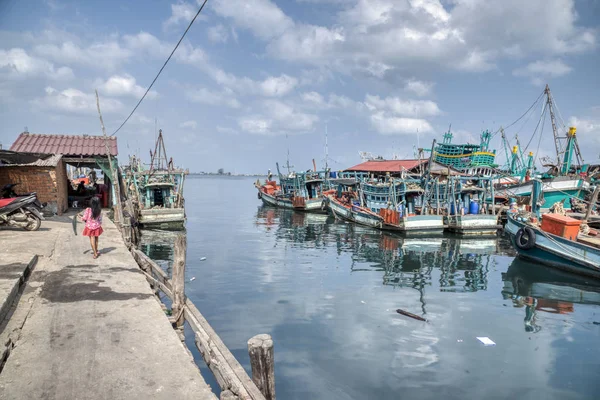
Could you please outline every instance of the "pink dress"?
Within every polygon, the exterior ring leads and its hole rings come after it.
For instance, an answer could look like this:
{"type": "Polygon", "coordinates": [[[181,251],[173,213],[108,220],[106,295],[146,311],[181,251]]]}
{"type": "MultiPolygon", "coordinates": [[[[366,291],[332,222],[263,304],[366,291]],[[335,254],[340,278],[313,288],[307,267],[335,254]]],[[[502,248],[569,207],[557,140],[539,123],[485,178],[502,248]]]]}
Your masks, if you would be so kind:
{"type": "Polygon", "coordinates": [[[102,224],[102,214],[100,214],[96,220],[92,216],[92,212],[91,208],[87,208],[84,213],[82,218],[85,223],[85,227],[82,234],[85,236],[99,236],[103,233],[102,224]]]}

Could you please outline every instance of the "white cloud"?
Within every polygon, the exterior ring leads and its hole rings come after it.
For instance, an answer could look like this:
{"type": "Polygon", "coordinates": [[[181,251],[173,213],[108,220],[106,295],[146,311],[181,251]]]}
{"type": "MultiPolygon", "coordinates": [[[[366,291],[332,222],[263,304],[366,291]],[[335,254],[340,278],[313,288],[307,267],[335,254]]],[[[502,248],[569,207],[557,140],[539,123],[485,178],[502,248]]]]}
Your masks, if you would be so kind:
{"type": "Polygon", "coordinates": [[[219,24],[208,28],[207,32],[209,40],[215,43],[227,43],[229,36],[229,31],[223,24],[219,24]]]}
{"type": "Polygon", "coordinates": [[[368,109],[372,111],[388,111],[401,116],[421,117],[432,116],[436,116],[442,114],[438,106],[435,102],[428,100],[404,100],[397,97],[387,97],[382,99],[378,96],[367,94],[365,98],[365,104],[368,109]]]}
{"type": "Polygon", "coordinates": [[[414,134],[418,132],[425,133],[434,132],[431,126],[425,119],[409,118],[388,116],[381,112],[377,112],[371,115],[370,120],[372,125],[379,133],[388,135],[389,134],[414,134]]]}
{"type": "Polygon", "coordinates": [[[278,100],[267,100],[262,103],[263,113],[243,117],[239,119],[238,124],[242,130],[255,134],[265,134],[272,135],[288,133],[305,133],[313,130],[316,123],[319,119],[318,116],[300,111],[293,106],[278,100]]]}
{"type": "Polygon", "coordinates": [[[530,78],[533,84],[540,85],[544,83],[545,79],[563,76],[571,72],[572,68],[567,65],[560,59],[553,60],[541,60],[533,62],[524,67],[512,71],[514,76],[530,78]]]}
{"type": "MultiPolygon", "coordinates": [[[[132,76],[128,74],[122,75],[113,75],[106,81],[100,84],[98,88],[101,94],[112,96],[131,96],[137,98],[141,98],[143,95],[146,89],[136,84],[136,79],[132,76]]],[[[156,98],[157,92],[150,90],[145,98],[156,98]]]]}
{"type": "Polygon", "coordinates": [[[254,116],[250,117],[245,117],[240,119],[239,124],[240,128],[245,131],[254,134],[269,134],[273,121],[259,116],[254,116]]]}
{"type": "Polygon", "coordinates": [[[55,68],[54,64],[38,57],[33,57],[27,54],[26,50],[19,48],[13,48],[7,51],[0,49],[0,73],[6,72],[8,78],[17,78],[36,77],[40,76],[58,80],[63,79],[72,79],[74,76],[72,69],[65,67],[55,68]]]}
{"type": "Polygon", "coordinates": [[[238,131],[232,128],[218,125],[216,128],[217,131],[221,133],[232,134],[236,134],[238,131]]]}
{"type": "Polygon", "coordinates": [[[413,93],[420,97],[422,97],[430,95],[434,84],[431,82],[426,82],[417,80],[413,78],[407,81],[405,85],[405,90],[413,93]]]}
{"type": "Polygon", "coordinates": [[[103,69],[114,69],[130,58],[133,54],[130,50],[122,47],[117,40],[108,40],[110,41],[94,43],[88,46],[84,47],[69,41],[61,44],[42,44],[35,46],[34,50],[36,54],[43,56],[54,61],[69,64],[74,64],[103,69]]]}
{"type": "Polygon", "coordinates": [[[312,25],[299,25],[292,29],[288,30],[270,43],[268,47],[268,51],[272,56],[285,59],[291,61],[298,60],[312,63],[325,61],[331,57],[331,53],[336,45],[343,43],[346,39],[343,28],[330,28],[312,25]]]}
{"type": "MultiPolygon", "coordinates": [[[[76,114],[90,114],[97,113],[96,97],[94,93],[86,93],[74,88],[70,88],[60,91],[50,86],[45,88],[45,96],[33,100],[33,105],[44,109],[76,114]]],[[[103,114],[114,112],[123,108],[123,104],[117,100],[104,97],[100,103],[103,114]]]]}
{"type": "Polygon", "coordinates": [[[292,91],[298,83],[297,79],[284,74],[282,76],[276,77],[271,76],[266,79],[260,83],[260,90],[263,95],[272,97],[285,95],[292,91]]]}
{"type": "Polygon", "coordinates": [[[308,103],[311,103],[317,106],[321,106],[325,105],[325,101],[322,95],[314,91],[310,92],[306,92],[301,95],[302,100],[308,103]]]}
{"type": "Polygon", "coordinates": [[[588,134],[593,133],[595,134],[600,133],[600,118],[595,118],[589,117],[579,118],[574,116],[569,118],[569,126],[573,126],[577,128],[578,133],[588,134]]]}
{"type": "MultiPolygon", "coordinates": [[[[163,29],[167,29],[173,26],[175,26],[182,22],[189,23],[194,17],[198,10],[196,6],[192,3],[186,3],[181,1],[175,4],[171,4],[171,15],[163,24],[163,29]]],[[[204,18],[201,13],[198,18],[204,18]]]]}
{"type": "Polygon", "coordinates": [[[191,129],[193,130],[197,128],[197,122],[194,120],[189,120],[179,124],[179,127],[185,129],[191,129]]]}
{"type": "Polygon", "coordinates": [[[249,30],[262,39],[269,39],[281,34],[294,25],[293,20],[282,12],[283,11],[272,2],[268,0],[215,0],[209,3],[218,15],[233,20],[235,24],[241,28],[249,30]]]}
{"type": "Polygon", "coordinates": [[[240,108],[241,104],[235,96],[230,90],[224,90],[220,92],[209,90],[205,88],[201,88],[197,89],[189,89],[184,92],[186,96],[190,101],[216,106],[224,106],[235,109],[240,108]]]}

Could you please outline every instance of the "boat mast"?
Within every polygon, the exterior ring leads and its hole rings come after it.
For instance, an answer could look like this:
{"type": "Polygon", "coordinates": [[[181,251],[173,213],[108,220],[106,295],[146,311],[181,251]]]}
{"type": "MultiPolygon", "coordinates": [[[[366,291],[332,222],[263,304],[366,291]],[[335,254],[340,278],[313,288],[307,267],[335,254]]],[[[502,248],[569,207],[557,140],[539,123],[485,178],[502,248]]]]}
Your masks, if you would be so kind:
{"type": "Polygon", "coordinates": [[[556,154],[557,158],[557,164],[556,164],[558,171],[561,171],[562,163],[561,156],[562,152],[562,148],[556,124],[556,120],[553,107],[553,102],[551,93],[548,84],[547,84],[544,92],[547,97],[547,104],[550,114],[553,133],[555,145],[556,154]]]}
{"type": "Polygon", "coordinates": [[[329,170],[328,169],[328,127],[326,123],[325,141],[325,171],[329,170]]]}
{"type": "Polygon", "coordinates": [[[155,149],[152,155],[150,167],[150,171],[157,170],[162,170],[167,169],[168,160],[164,143],[162,134],[162,130],[163,129],[159,130],[159,134],[155,144],[155,149]]]}
{"type": "MultiPolygon", "coordinates": [[[[290,155],[289,149],[289,145],[288,143],[287,152],[287,157],[286,166],[285,166],[288,171],[288,177],[290,174],[290,169],[295,167],[289,163],[289,153],[290,155]]],[[[288,138],[288,137],[286,134],[286,143],[288,138]]]]}

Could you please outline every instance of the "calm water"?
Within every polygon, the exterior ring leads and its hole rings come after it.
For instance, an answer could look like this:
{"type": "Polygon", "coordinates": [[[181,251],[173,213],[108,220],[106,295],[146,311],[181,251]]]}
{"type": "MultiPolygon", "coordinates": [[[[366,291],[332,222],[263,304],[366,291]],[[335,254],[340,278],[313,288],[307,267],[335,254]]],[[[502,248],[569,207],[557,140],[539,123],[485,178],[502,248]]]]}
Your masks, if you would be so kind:
{"type": "MultiPolygon", "coordinates": [[[[488,398],[547,399],[579,399],[600,397],[600,288],[592,283],[514,259],[514,254],[506,238],[459,238],[444,236],[426,239],[395,236],[313,215],[263,207],[256,196],[253,179],[215,178],[190,178],[186,183],[188,257],[187,278],[197,277],[186,285],[186,292],[245,368],[249,371],[246,341],[257,333],[270,333],[275,340],[276,386],[278,399],[477,399],[488,398]],[[395,313],[397,307],[428,318],[428,324],[395,313]],[[489,337],[497,345],[484,347],[475,337],[489,337]]],[[[167,267],[172,256],[172,234],[146,235],[143,250],[167,267]]],[[[209,384],[219,390],[188,335],[188,342],[209,384]]]]}

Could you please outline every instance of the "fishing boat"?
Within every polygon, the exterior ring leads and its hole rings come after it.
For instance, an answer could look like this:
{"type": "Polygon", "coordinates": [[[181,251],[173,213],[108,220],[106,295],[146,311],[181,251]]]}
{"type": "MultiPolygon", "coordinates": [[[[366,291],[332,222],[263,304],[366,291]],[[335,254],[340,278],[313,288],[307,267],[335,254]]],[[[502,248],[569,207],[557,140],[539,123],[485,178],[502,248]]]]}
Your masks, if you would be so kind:
{"type": "Polygon", "coordinates": [[[445,227],[442,215],[430,213],[431,209],[423,200],[424,191],[419,184],[418,180],[409,178],[401,179],[390,178],[385,182],[359,182],[340,184],[335,192],[327,195],[327,207],[336,218],[382,230],[410,233],[442,233],[445,227]]]}
{"type": "MultiPolygon", "coordinates": [[[[530,197],[532,193],[532,185],[531,178],[538,178],[543,182],[541,205],[542,210],[547,210],[558,202],[562,202],[565,208],[571,208],[571,199],[583,200],[585,196],[590,190],[590,185],[586,178],[589,165],[584,163],[579,147],[575,127],[569,127],[564,135],[560,133],[554,110],[556,106],[548,85],[546,85],[544,92],[545,100],[540,121],[546,114],[550,115],[557,159],[544,158],[544,162],[549,171],[542,174],[535,172],[533,153],[530,151],[526,162],[518,144],[514,146],[510,156],[506,150],[509,161],[507,170],[501,181],[497,181],[496,194],[496,200],[506,201],[510,198],[517,197],[530,197]]],[[[503,131],[502,132],[503,141],[507,149],[509,145],[503,131]]],[[[542,101],[544,96],[540,95],[537,101],[542,101]]],[[[540,129],[539,136],[543,135],[540,129]]]]}
{"type": "Polygon", "coordinates": [[[185,178],[189,171],[174,167],[172,158],[167,158],[162,131],[160,129],[154,152],[151,151],[151,161],[148,168],[143,165],[140,159],[134,156],[130,160],[130,164],[126,170],[126,179],[129,192],[132,197],[137,200],[138,208],[138,222],[142,227],[164,229],[183,229],[186,219],[183,191],[185,178]]]}
{"type": "Polygon", "coordinates": [[[532,181],[533,185],[531,200],[531,211],[511,210],[508,214],[505,229],[520,257],[552,267],[583,275],[600,278],[600,238],[587,234],[584,224],[588,219],[600,193],[600,187],[596,188],[584,220],[579,220],[555,213],[548,213],[540,214],[540,200],[542,192],[542,183],[536,179],[532,181]]]}
{"type": "Polygon", "coordinates": [[[493,186],[490,178],[483,176],[464,176],[460,177],[451,177],[448,182],[448,187],[445,189],[450,192],[448,197],[450,200],[449,212],[446,218],[447,231],[465,235],[495,235],[502,227],[499,221],[499,216],[495,214],[495,209],[486,204],[486,198],[493,198],[493,186]]]}
{"type": "Polygon", "coordinates": [[[324,190],[327,180],[328,171],[289,172],[285,177],[279,171],[279,165],[277,165],[280,178],[279,184],[269,176],[263,185],[258,181],[254,184],[258,191],[258,197],[266,205],[307,212],[326,213],[323,206],[324,190]]]}

